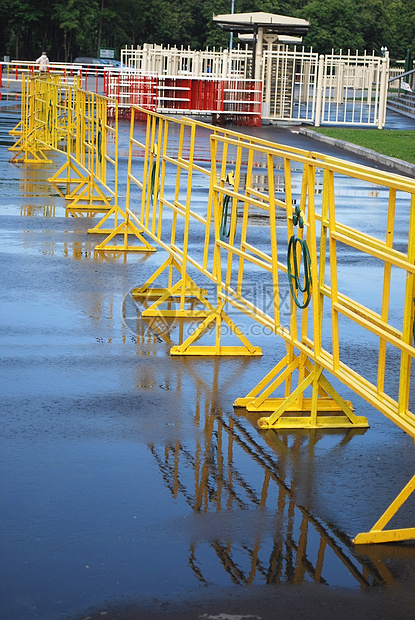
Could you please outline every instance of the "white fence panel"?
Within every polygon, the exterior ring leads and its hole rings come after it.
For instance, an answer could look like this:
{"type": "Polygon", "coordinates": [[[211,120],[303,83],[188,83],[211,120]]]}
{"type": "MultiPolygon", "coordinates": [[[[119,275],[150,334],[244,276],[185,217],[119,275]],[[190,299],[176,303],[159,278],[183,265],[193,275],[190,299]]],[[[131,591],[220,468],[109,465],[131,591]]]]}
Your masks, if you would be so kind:
{"type": "Polygon", "coordinates": [[[318,90],[318,101],[315,122],[316,126],[323,124],[383,127],[385,122],[386,100],[389,59],[372,56],[346,55],[336,55],[332,54],[320,58],[319,70],[322,74],[319,81],[318,90]]]}

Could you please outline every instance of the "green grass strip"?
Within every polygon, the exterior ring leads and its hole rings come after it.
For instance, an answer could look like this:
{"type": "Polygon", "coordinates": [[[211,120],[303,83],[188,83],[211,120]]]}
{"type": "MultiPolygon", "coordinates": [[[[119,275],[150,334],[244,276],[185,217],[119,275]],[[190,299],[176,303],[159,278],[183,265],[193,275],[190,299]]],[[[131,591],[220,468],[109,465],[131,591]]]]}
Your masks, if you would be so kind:
{"type": "Polygon", "coordinates": [[[415,130],[389,130],[367,129],[329,128],[313,128],[314,131],[330,137],[348,142],[367,148],[371,149],[386,156],[393,157],[415,164],[415,130]]]}

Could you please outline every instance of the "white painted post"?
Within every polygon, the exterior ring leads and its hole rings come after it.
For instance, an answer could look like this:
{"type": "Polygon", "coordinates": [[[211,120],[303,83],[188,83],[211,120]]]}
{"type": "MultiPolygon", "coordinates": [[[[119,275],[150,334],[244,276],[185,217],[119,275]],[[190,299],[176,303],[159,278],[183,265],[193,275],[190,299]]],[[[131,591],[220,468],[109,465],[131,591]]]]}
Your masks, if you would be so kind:
{"type": "Polygon", "coordinates": [[[323,94],[323,88],[324,66],[324,55],[320,55],[319,60],[318,70],[317,89],[316,109],[315,116],[315,126],[319,127],[321,123],[322,106],[323,94]]]}
{"type": "Polygon", "coordinates": [[[147,67],[148,65],[147,63],[148,59],[148,55],[147,44],[145,44],[144,43],[143,48],[142,64],[141,69],[141,70],[144,75],[147,71],[147,67]]]}
{"type": "Polygon", "coordinates": [[[228,75],[228,56],[229,56],[227,48],[226,50],[225,48],[223,52],[222,67],[222,77],[223,79],[227,79],[228,75]]]}
{"type": "Polygon", "coordinates": [[[200,77],[201,69],[200,71],[201,63],[201,53],[202,52],[198,51],[195,54],[194,58],[193,71],[193,76],[198,78],[200,77]]]}
{"type": "Polygon", "coordinates": [[[379,105],[378,124],[378,129],[382,129],[384,126],[386,118],[387,91],[388,77],[388,72],[389,58],[383,58],[381,66],[380,87],[379,105]]]}
{"type": "Polygon", "coordinates": [[[345,66],[343,62],[340,62],[338,65],[337,81],[336,90],[336,103],[338,104],[342,104],[343,102],[344,86],[344,78],[345,66]]]}
{"type": "Polygon", "coordinates": [[[257,36],[256,52],[255,65],[255,73],[254,80],[261,80],[262,67],[263,45],[263,32],[264,28],[259,26],[257,36]]]}

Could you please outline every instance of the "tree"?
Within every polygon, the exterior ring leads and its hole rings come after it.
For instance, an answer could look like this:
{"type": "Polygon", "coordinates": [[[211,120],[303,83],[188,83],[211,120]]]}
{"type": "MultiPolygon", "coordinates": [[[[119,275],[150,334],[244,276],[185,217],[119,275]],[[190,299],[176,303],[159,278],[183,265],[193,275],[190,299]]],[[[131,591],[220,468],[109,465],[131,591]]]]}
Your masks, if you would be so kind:
{"type": "Polygon", "coordinates": [[[95,56],[96,49],[99,14],[99,8],[96,0],[61,0],[55,0],[53,8],[53,20],[62,33],[61,43],[65,62],[80,54],[95,56]]]}
{"type": "Polygon", "coordinates": [[[364,49],[365,43],[360,31],[360,18],[357,10],[357,6],[355,0],[311,0],[299,13],[311,22],[310,29],[304,40],[305,45],[311,46],[317,51],[322,54],[331,53],[332,49],[336,51],[349,49],[353,50],[364,49]]]}

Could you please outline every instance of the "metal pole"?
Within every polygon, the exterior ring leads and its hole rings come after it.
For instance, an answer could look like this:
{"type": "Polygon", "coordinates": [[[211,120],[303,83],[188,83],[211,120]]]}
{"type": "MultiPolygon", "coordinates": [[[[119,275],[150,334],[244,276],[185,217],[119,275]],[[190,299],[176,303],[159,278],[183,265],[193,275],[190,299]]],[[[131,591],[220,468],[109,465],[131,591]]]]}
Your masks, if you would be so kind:
{"type": "MultiPolygon", "coordinates": [[[[232,29],[230,35],[229,50],[232,51],[233,41],[233,32],[232,29]]],[[[231,7],[231,14],[234,14],[235,0],[232,0],[231,7]]]]}

